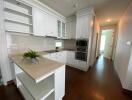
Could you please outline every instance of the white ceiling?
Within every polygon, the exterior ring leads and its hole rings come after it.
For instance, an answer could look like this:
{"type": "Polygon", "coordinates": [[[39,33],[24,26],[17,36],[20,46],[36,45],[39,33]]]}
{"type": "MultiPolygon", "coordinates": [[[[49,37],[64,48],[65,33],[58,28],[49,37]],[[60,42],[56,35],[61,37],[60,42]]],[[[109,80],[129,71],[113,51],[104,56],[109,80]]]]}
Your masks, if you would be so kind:
{"type": "Polygon", "coordinates": [[[47,5],[52,8],[66,17],[68,17],[75,14],[76,11],[87,7],[91,7],[91,6],[95,8],[95,11],[98,19],[100,23],[100,25],[105,25],[110,24],[114,23],[113,24],[118,22],[120,18],[123,14],[128,5],[131,0],[38,0],[41,2],[47,5]],[[109,17],[112,21],[110,23],[106,22],[106,21],[109,17]],[[75,4],[77,5],[75,8],[75,4]]]}

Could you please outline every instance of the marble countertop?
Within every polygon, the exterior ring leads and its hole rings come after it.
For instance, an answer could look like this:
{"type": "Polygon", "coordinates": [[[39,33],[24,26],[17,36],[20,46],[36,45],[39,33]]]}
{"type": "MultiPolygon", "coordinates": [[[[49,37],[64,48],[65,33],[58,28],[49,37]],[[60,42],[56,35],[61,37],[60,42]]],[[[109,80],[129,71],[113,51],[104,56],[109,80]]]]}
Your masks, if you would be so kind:
{"type": "Polygon", "coordinates": [[[37,82],[39,82],[41,79],[49,74],[55,73],[53,72],[64,65],[64,64],[58,62],[45,58],[42,57],[38,58],[38,62],[36,63],[31,63],[31,61],[26,59],[23,59],[22,55],[16,55],[14,56],[10,56],[10,59],[26,73],[33,79],[37,82]]]}
{"type": "MultiPolygon", "coordinates": [[[[10,53],[9,57],[12,61],[13,62],[18,66],[33,79],[36,81],[36,82],[44,76],[50,73],[52,73],[57,69],[63,66],[65,64],[60,63],[56,61],[51,60],[43,57],[38,58],[38,63],[34,64],[35,63],[31,63],[31,61],[26,59],[23,59],[23,53],[17,54],[19,53],[11,55],[10,53]]],[[[55,50],[49,50],[47,51],[40,51],[39,54],[41,55],[45,55],[49,53],[53,53],[57,51],[55,50]]],[[[61,49],[57,52],[66,51],[75,51],[75,49],[61,49]]]]}

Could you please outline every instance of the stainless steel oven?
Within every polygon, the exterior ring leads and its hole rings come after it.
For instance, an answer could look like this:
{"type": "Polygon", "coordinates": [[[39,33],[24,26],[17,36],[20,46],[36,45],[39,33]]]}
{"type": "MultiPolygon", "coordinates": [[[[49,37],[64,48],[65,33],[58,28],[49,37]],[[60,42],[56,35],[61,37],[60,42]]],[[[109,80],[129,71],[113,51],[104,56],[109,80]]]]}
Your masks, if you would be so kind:
{"type": "Polygon", "coordinates": [[[88,40],[84,39],[80,39],[76,40],[76,46],[79,47],[86,47],[88,44],[88,40]]]}
{"type": "Polygon", "coordinates": [[[75,58],[78,60],[87,61],[88,47],[88,40],[82,39],[80,39],[76,41],[76,49],[75,58]]]}

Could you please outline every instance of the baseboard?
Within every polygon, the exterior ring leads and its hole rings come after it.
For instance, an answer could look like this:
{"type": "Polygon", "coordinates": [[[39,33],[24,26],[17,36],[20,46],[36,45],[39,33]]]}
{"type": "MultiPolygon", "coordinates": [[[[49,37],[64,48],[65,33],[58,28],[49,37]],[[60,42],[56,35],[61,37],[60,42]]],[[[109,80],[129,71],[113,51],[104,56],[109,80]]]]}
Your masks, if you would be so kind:
{"type": "Polygon", "coordinates": [[[8,85],[15,83],[14,80],[11,80],[7,82],[7,86],[8,85]]]}
{"type": "Polygon", "coordinates": [[[123,93],[127,94],[132,96],[132,91],[125,89],[123,89],[123,93]]]}

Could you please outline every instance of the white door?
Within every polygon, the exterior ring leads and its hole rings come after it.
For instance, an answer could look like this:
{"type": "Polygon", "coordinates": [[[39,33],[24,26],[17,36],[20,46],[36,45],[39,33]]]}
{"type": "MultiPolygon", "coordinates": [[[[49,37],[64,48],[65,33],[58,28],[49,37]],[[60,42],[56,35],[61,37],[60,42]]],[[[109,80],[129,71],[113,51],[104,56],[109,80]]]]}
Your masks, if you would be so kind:
{"type": "Polygon", "coordinates": [[[105,39],[106,37],[105,42],[104,55],[103,53],[104,57],[105,57],[109,59],[111,59],[112,55],[113,46],[114,34],[114,30],[112,29],[108,29],[110,30],[102,30],[102,34],[105,35],[105,39]]]}

